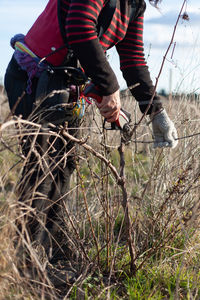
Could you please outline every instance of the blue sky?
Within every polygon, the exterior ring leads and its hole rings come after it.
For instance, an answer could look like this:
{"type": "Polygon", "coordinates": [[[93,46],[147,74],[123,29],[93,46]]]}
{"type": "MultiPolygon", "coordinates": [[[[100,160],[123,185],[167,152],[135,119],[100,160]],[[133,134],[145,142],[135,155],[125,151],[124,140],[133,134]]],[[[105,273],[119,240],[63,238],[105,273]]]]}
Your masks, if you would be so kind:
{"type": "MultiPolygon", "coordinates": [[[[169,74],[172,73],[172,90],[177,91],[200,92],[200,4],[200,0],[188,0],[184,10],[188,13],[190,20],[188,21],[180,20],[175,36],[174,42],[176,42],[172,57],[173,44],[168,56],[158,83],[158,90],[164,88],[168,91],[170,87],[169,80],[169,74]]],[[[144,35],[145,51],[153,83],[158,75],[163,57],[169,44],[178,13],[182,5],[183,1],[179,0],[163,0],[159,10],[152,7],[147,3],[147,9],[145,15],[144,35]]],[[[3,81],[4,72],[13,52],[9,44],[10,38],[17,33],[26,33],[36,18],[47,4],[48,0],[0,0],[0,77],[3,81]]],[[[118,58],[114,49],[109,52],[109,62],[117,75],[121,88],[125,88],[126,86],[119,69],[118,58]]]]}

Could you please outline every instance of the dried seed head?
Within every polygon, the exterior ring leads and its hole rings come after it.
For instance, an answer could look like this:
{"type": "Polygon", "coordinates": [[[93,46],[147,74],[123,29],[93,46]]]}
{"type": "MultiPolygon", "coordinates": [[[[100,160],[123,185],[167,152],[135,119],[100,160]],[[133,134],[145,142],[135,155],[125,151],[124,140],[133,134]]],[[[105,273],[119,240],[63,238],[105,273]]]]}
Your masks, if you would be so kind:
{"type": "Polygon", "coordinates": [[[182,19],[188,21],[190,20],[189,16],[185,11],[183,15],[182,14],[182,19]]]}

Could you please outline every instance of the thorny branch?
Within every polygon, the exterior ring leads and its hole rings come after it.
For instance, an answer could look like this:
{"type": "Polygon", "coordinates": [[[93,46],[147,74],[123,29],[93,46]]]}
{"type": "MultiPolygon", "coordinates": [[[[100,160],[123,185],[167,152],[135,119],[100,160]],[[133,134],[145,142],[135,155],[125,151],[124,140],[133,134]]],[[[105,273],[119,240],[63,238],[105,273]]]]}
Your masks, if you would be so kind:
{"type": "Polygon", "coordinates": [[[93,149],[92,147],[87,144],[86,145],[86,140],[82,139],[78,139],[71,135],[65,130],[63,129],[61,133],[64,136],[75,142],[80,145],[95,156],[103,161],[106,165],[112,172],[116,180],[118,185],[121,187],[123,198],[122,202],[122,206],[124,210],[125,216],[124,218],[127,232],[126,231],[131,261],[130,267],[131,275],[134,275],[136,271],[135,258],[136,255],[135,250],[133,244],[131,228],[131,224],[129,212],[127,191],[125,186],[124,173],[125,162],[124,155],[124,145],[121,141],[121,145],[118,149],[120,156],[120,176],[118,173],[116,169],[111,163],[111,162],[98,152],[93,149]]]}
{"type": "Polygon", "coordinates": [[[123,142],[121,140],[121,144],[118,149],[118,150],[120,157],[120,175],[123,180],[121,180],[121,182],[119,184],[122,190],[123,199],[122,202],[122,206],[124,210],[124,219],[126,227],[126,232],[129,249],[131,260],[130,267],[131,275],[135,275],[136,271],[136,267],[135,262],[136,253],[133,242],[132,235],[131,224],[129,210],[128,198],[127,191],[125,184],[125,172],[124,168],[125,168],[124,148],[125,146],[123,142]]]}
{"type": "Polygon", "coordinates": [[[118,184],[122,181],[122,179],[119,175],[116,169],[112,164],[111,162],[98,152],[93,149],[90,145],[86,144],[86,140],[84,139],[78,139],[71,135],[65,130],[63,129],[61,133],[64,136],[68,138],[72,141],[80,145],[95,156],[103,161],[106,165],[111,171],[115,178],[118,184]]]}

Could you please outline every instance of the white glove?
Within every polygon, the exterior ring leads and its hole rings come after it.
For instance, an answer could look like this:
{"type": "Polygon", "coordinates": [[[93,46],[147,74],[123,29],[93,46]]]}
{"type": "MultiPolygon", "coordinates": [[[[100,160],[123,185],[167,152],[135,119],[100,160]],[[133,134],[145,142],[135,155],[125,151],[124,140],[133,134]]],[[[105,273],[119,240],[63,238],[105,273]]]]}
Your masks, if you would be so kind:
{"type": "Polygon", "coordinates": [[[167,114],[166,110],[165,109],[153,116],[153,113],[151,116],[153,133],[154,141],[154,148],[160,147],[169,147],[174,148],[177,146],[178,142],[177,137],[178,137],[176,129],[173,122],[170,119],[167,114]]]}

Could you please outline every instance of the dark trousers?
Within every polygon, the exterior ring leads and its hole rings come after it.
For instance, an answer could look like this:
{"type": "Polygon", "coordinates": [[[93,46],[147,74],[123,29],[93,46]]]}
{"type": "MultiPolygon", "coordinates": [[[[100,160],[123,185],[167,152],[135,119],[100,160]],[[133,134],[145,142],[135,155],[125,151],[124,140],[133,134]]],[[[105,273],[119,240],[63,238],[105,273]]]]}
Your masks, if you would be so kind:
{"type": "MultiPolygon", "coordinates": [[[[4,85],[7,93],[9,104],[11,110],[13,109],[17,101],[22,95],[22,93],[26,90],[28,77],[26,72],[21,69],[14,58],[13,56],[7,68],[4,81],[4,85]]],[[[35,97],[37,86],[38,80],[39,79],[35,78],[32,81],[32,92],[30,95],[26,93],[19,102],[14,112],[12,112],[16,115],[22,115],[23,118],[27,119],[30,113],[32,112],[33,104],[35,97]]]]}
{"type": "MultiPolygon", "coordinates": [[[[20,141],[25,159],[22,175],[18,183],[17,191],[20,205],[25,213],[23,220],[26,224],[26,228],[32,241],[38,241],[43,245],[48,255],[52,257],[57,253],[59,241],[59,237],[64,231],[65,221],[64,204],[67,200],[70,187],[70,178],[74,168],[74,154],[67,154],[73,149],[74,145],[59,135],[59,130],[57,126],[53,128],[47,124],[50,122],[56,125],[61,124],[65,121],[68,121],[68,126],[71,127],[77,126],[77,121],[72,118],[71,112],[68,114],[61,111],[52,111],[48,112],[51,106],[69,101],[69,93],[64,79],[62,75],[49,74],[45,70],[38,81],[37,77],[32,80],[32,91],[31,95],[25,94],[13,112],[15,115],[22,115],[23,119],[28,119],[42,125],[39,134],[34,126],[25,125],[20,141]],[[62,90],[62,92],[49,97],[46,95],[56,90],[62,90]]],[[[8,97],[9,104],[12,111],[15,106],[16,102],[26,89],[27,81],[28,77],[25,71],[22,71],[13,57],[8,66],[5,76],[5,87],[8,97]]],[[[75,134],[76,131],[71,130],[71,134],[75,134]]],[[[23,228],[22,223],[19,227],[23,228]]]]}

